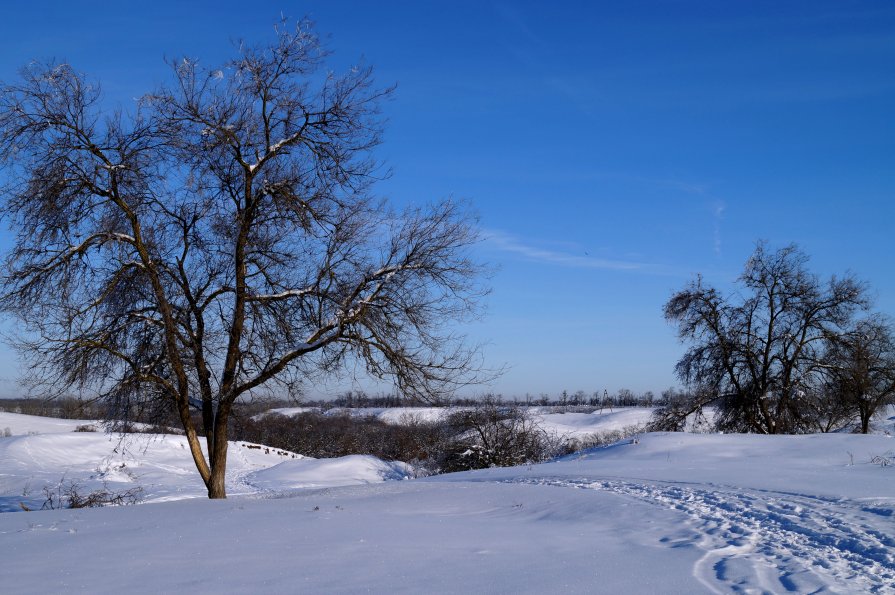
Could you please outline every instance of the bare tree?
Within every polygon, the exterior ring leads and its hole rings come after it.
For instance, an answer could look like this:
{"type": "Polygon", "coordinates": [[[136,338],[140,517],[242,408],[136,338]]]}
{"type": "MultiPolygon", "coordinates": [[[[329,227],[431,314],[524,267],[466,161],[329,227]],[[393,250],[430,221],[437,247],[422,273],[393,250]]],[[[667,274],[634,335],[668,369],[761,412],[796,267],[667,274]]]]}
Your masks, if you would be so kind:
{"type": "Polygon", "coordinates": [[[895,334],[890,321],[880,316],[860,320],[842,334],[830,341],[828,351],[825,355],[824,364],[830,375],[828,390],[832,393],[832,397],[848,410],[856,413],[860,423],[861,433],[868,433],[870,422],[874,415],[886,405],[895,401],[895,334]]]}
{"type": "Polygon", "coordinates": [[[0,150],[9,182],[2,190],[4,213],[19,229],[8,263],[1,309],[19,316],[27,330],[22,342],[44,387],[95,392],[121,409],[147,404],[173,409],[183,426],[194,461],[211,498],[224,498],[228,421],[234,402],[271,389],[292,389],[358,362],[374,377],[392,377],[403,394],[432,400],[478,378],[480,358],[447,325],[477,315],[481,267],[470,259],[468,247],[477,241],[476,227],[466,212],[451,201],[398,213],[369,192],[380,168],[369,153],[380,141],[379,103],[391,93],[374,87],[370,68],[358,67],[341,76],[318,72],[326,54],[307,22],[276,28],[276,43],[260,48],[240,43],[235,59],[219,68],[204,68],[192,58],[173,61],[173,83],[143,98],[133,113],[104,110],[99,87],[66,64],[32,64],[23,70],[21,83],[0,89],[0,150]],[[202,452],[199,434],[204,432],[208,455],[202,452]]]}
{"type": "Polygon", "coordinates": [[[793,245],[771,253],[761,242],[747,263],[739,283],[742,292],[727,297],[698,278],[683,290],[674,294],[665,307],[665,319],[677,325],[680,339],[693,344],[676,366],[677,375],[692,388],[693,399],[685,406],[678,404],[678,412],[683,415],[695,412],[710,403],[718,403],[718,423],[723,429],[773,434],[803,431],[805,426],[807,388],[816,383],[826,342],[844,331],[857,311],[868,306],[865,287],[851,277],[835,278],[823,283],[806,269],[807,256],[793,245]]]}

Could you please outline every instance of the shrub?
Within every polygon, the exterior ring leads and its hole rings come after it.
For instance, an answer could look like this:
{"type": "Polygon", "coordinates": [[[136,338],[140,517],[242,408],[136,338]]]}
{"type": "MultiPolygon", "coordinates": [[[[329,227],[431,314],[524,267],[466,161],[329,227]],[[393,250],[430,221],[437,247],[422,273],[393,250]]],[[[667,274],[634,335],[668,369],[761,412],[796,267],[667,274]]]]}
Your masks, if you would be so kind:
{"type": "Polygon", "coordinates": [[[479,406],[453,414],[446,421],[453,438],[443,450],[440,465],[443,472],[449,472],[492,467],[510,466],[544,461],[567,452],[568,442],[565,438],[545,431],[533,420],[526,409],[515,406],[506,406],[495,400],[487,399],[479,406]]]}
{"type": "Polygon", "coordinates": [[[64,479],[55,486],[46,486],[43,491],[46,498],[40,510],[91,508],[113,505],[126,505],[135,504],[142,499],[143,489],[138,487],[119,492],[110,491],[105,483],[101,489],[84,494],[82,485],[78,481],[64,479]]]}

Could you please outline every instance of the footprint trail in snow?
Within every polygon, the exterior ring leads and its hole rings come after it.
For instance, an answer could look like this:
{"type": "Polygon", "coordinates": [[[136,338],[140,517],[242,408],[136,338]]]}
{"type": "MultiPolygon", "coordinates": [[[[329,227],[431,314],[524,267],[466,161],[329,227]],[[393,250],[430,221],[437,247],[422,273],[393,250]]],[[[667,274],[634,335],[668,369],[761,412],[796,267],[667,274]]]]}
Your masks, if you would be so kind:
{"type": "Polygon", "coordinates": [[[734,489],[716,485],[709,488],[670,483],[637,483],[628,481],[556,478],[518,480],[523,483],[595,490],[623,495],[682,512],[688,518],[682,531],[663,537],[662,542],[672,547],[695,546],[705,552],[694,566],[693,573],[709,590],[720,593],[796,592],[800,593],[825,592],[834,584],[834,592],[895,593],[895,515],[890,507],[866,505],[860,502],[768,491],[734,489]]]}

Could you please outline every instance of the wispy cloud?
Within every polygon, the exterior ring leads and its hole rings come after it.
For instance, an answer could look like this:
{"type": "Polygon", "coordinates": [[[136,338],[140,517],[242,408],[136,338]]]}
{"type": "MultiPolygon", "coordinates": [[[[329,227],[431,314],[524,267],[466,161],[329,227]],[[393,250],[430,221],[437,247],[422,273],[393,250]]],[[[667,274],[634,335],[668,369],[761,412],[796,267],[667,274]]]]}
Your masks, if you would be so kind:
{"type": "Polygon", "coordinates": [[[704,200],[710,201],[707,205],[711,213],[712,219],[712,227],[713,249],[715,256],[720,258],[722,255],[722,226],[726,205],[723,200],[717,199],[713,199],[711,184],[707,183],[687,181],[676,179],[664,179],[657,182],[686,193],[700,197],[704,200]]]}
{"type": "Polygon", "coordinates": [[[706,195],[710,189],[710,185],[707,183],[685,181],[674,179],[664,179],[662,180],[657,180],[656,183],[675,188],[676,189],[691,194],[702,196],[706,195]]]}
{"type": "Polygon", "coordinates": [[[578,254],[565,251],[561,251],[538,246],[523,241],[511,234],[499,230],[487,229],[482,231],[485,241],[496,249],[521,256],[530,261],[574,268],[600,269],[607,270],[644,270],[648,265],[638,262],[601,258],[593,256],[582,249],[578,254]]]}
{"type": "Polygon", "coordinates": [[[713,223],[714,227],[713,231],[714,241],[714,251],[716,256],[720,257],[722,252],[721,225],[725,208],[725,202],[718,200],[712,205],[713,211],[713,223]]]}

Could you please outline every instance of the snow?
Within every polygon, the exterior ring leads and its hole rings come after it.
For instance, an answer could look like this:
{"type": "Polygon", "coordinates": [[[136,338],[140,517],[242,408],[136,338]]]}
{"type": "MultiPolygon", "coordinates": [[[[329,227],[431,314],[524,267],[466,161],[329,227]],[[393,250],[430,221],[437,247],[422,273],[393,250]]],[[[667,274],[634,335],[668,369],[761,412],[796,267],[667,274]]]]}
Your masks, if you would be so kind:
{"type": "Polygon", "coordinates": [[[432,423],[440,421],[448,416],[461,410],[460,408],[417,407],[397,407],[393,408],[386,408],[377,413],[376,418],[386,423],[396,424],[412,422],[425,423],[432,423]]]}
{"type": "Polygon", "coordinates": [[[395,424],[414,422],[431,423],[436,422],[461,409],[462,408],[438,407],[393,407],[389,408],[381,407],[352,408],[346,407],[333,407],[323,411],[318,407],[291,407],[287,408],[274,408],[253,417],[257,420],[265,415],[276,414],[291,417],[306,413],[322,413],[327,416],[340,416],[345,415],[360,418],[370,418],[377,419],[386,423],[395,424]]]}
{"type": "Polygon", "coordinates": [[[573,438],[614,431],[619,431],[634,427],[641,427],[649,421],[653,412],[653,408],[639,407],[607,409],[590,413],[543,413],[535,415],[535,419],[542,428],[557,435],[573,438]]]}
{"type": "Polygon", "coordinates": [[[334,459],[311,459],[284,461],[272,467],[251,473],[246,481],[255,487],[273,492],[280,492],[285,489],[300,489],[334,487],[350,485],[377,483],[387,480],[399,480],[409,478],[413,471],[407,464],[400,462],[387,462],[368,455],[351,455],[334,459]]]}
{"type": "Polygon", "coordinates": [[[291,417],[306,413],[318,413],[321,409],[318,407],[290,407],[288,408],[274,408],[252,417],[256,421],[267,415],[274,414],[291,417]]]}
{"type": "MultiPolygon", "coordinates": [[[[144,502],[152,502],[188,498],[205,497],[207,493],[192,462],[185,436],[136,434],[123,437],[116,434],[81,432],[62,433],[16,436],[0,439],[0,512],[21,510],[21,503],[32,509],[40,508],[45,499],[44,488],[58,486],[60,482],[76,481],[82,485],[85,493],[105,487],[116,492],[139,486],[143,491],[144,502]]],[[[232,494],[258,493],[258,489],[246,483],[246,477],[251,473],[287,460],[300,459],[301,455],[246,443],[233,443],[228,454],[227,490],[232,494]]]]}
{"type": "MultiPolygon", "coordinates": [[[[621,430],[635,426],[641,426],[648,421],[655,409],[646,407],[619,407],[591,413],[551,413],[552,408],[530,407],[529,412],[537,423],[549,432],[568,437],[580,437],[592,434],[621,430]]],[[[322,413],[328,416],[348,415],[355,417],[363,417],[376,419],[385,423],[398,424],[411,422],[426,423],[435,423],[456,412],[468,409],[463,407],[377,407],[359,408],[333,407],[322,413]]],[[[305,413],[320,413],[320,407],[292,407],[290,408],[274,408],[254,418],[258,419],[268,414],[278,414],[288,416],[294,416],[305,413]]]]}
{"type": "Polygon", "coordinates": [[[73,432],[80,426],[91,426],[99,429],[101,424],[95,420],[72,420],[11,413],[0,411],[0,436],[8,428],[12,436],[21,435],[66,432],[73,432]]]}
{"type": "MultiPolygon", "coordinates": [[[[844,434],[777,436],[662,433],[644,434],[547,464],[477,471],[407,481],[405,466],[359,455],[332,460],[297,459],[258,445],[231,446],[230,499],[221,502],[197,498],[200,483],[179,436],[156,438],[116,459],[117,438],[101,434],[65,432],[0,438],[0,497],[12,504],[23,478],[86,478],[103,473],[117,486],[146,485],[152,503],[136,506],[0,514],[0,574],[4,593],[220,592],[561,593],[895,592],[895,467],[871,462],[881,456],[895,460],[895,443],[890,436],[844,434]],[[119,471],[115,467],[122,459],[133,473],[119,471]]],[[[548,421],[574,430],[593,427],[584,414],[545,415],[548,421]]],[[[595,416],[605,427],[627,427],[634,413],[616,412],[595,416]]]]}
{"type": "MultiPolygon", "coordinates": [[[[115,493],[139,486],[143,491],[143,501],[148,503],[189,498],[206,498],[206,491],[191,460],[185,436],[135,434],[124,436],[99,432],[76,432],[74,428],[91,422],[53,419],[0,412],[0,423],[15,429],[12,437],[0,438],[0,512],[20,511],[23,504],[32,510],[39,509],[46,499],[44,488],[55,488],[62,482],[77,481],[85,494],[103,488],[115,493]]],[[[318,488],[372,483],[409,477],[411,469],[403,463],[385,462],[371,456],[356,456],[319,460],[262,445],[233,441],[228,452],[227,492],[232,496],[280,493],[287,489],[318,488]]]]}

